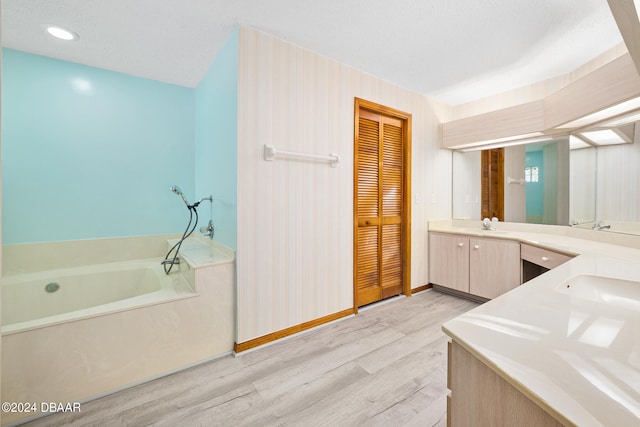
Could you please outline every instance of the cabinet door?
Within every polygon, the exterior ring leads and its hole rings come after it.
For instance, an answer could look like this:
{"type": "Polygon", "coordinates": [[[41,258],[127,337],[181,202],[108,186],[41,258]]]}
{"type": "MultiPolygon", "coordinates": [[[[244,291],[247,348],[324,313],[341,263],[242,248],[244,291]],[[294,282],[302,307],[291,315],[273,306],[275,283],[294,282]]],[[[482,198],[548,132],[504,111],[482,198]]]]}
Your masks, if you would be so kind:
{"type": "Polygon", "coordinates": [[[469,293],[469,238],[465,236],[449,235],[430,233],[429,238],[429,261],[430,283],[469,293]]]}
{"type": "Polygon", "coordinates": [[[470,238],[469,243],[470,248],[469,263],[470,280],[469,287],[469,293],[482,297],[492,299],[520,285],[520,243],[511,241],[476,238],[470,238]]]}

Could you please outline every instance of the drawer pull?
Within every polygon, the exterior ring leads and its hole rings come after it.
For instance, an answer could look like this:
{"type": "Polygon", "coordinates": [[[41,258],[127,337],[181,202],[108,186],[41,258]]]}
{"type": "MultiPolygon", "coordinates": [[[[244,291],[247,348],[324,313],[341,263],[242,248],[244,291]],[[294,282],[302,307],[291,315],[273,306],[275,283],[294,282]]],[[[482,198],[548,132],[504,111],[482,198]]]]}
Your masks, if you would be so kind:
{"type": "Polygon", "coordinates": [[[477,250],[481,247],[478,245],[474,245],[474,249],[477,250]]]}
{"type": "Polygon", "coordinates": [[[550,258],[545,256],[542,256],[541,259],[543,262],[546,262],[550,260],[550,258]]]}
{"type": "Polygon", "coordinates": [[[462,247],[465,245],[462,243],[458,243],[458,247],[462,247]]]}

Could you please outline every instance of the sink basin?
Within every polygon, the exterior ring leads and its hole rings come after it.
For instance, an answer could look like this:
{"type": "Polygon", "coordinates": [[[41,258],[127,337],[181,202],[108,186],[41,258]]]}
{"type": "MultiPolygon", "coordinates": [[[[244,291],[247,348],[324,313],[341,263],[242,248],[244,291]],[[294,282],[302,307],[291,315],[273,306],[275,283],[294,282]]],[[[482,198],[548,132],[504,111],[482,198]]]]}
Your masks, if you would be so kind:
{"type": "Polygon", "coordinates": [[[555,287],[555,290],[561,293],[566,294],[572,297],[611,305],[640,312],[640,282],[593,275],[579,275],[566,281],[555,287]]]}

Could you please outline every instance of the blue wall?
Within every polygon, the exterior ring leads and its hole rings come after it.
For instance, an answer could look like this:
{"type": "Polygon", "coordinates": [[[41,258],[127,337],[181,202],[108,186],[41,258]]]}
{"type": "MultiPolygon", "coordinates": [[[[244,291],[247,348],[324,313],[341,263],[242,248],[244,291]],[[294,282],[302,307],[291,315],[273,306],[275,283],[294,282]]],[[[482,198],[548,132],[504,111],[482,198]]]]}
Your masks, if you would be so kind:
{"type": "Polygon", "coordinates": [[[188,220],[188,214],[181,200],[168,190],[173,183],[180,185],[191,200],[194,194],[195,92],[191,89],[6,49],[2,51],[2,128],[3,244],[182,232],[188,220]]]}
{"type": "Polygon", "coordinates": [[[543,153],[542,149],[537,151],[526,151],[526,157],[525,166],[530,167],[537,166],[539,169],[539,182],[526,182],[526,215],[529,217],[542,217],[544,209],[544,187],[543,178],[544,174],[543,163],[543,153]]]}
{"type": "Polygon", "coordinates": [[[201,205],[201,222],[207,222],[211,208],[215,229],[215,239],[235,250],[237,239],[237,116],[238,81],[238,31],[236,27],[196,90],[195,186],[198,199],[212,194],[215,200],[212,206],[201,205]]]}

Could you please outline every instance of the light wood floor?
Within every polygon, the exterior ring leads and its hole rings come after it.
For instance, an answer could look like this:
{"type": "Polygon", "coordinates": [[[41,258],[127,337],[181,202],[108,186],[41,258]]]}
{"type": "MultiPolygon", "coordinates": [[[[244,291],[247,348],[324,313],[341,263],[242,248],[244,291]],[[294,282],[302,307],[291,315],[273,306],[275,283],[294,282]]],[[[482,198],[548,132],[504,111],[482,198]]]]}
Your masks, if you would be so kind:
{"type": "Polygon", "coordinates": [[[476,306],[473,302],[429,290],[407,298],[403,297],[361,310],[358,315],[236,357],[228,356],[83,404],[80,414],[56,414],[33,421],[28,426],[320,426],[348,426],[359,425],[382,426],[446,426],[446,344],[448,339],[441,330],[441,323],[476,306]]]}

